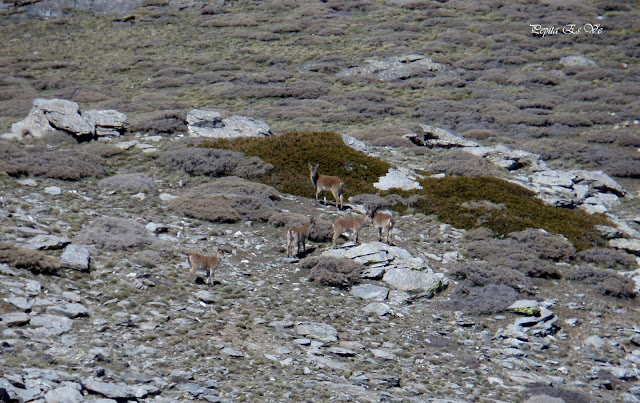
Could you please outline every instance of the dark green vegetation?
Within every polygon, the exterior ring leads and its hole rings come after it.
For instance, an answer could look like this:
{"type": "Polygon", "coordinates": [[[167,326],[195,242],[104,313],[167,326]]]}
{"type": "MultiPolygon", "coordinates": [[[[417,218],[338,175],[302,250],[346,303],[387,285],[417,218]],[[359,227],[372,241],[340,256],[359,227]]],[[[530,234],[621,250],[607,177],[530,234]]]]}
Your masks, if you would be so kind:
{"type": "Polygon", "coordinates": [[[590,215],[582,210],[559,208],[547,205],[535,197],[533,192],[520,186],[498,178],[482,177],[448,177],[444,178],[426,178],[420,181],[423,189],[410,191],[395,191],[406,198],[416,195],[425,196],[417,199],[413,206],[416,210],[425,214],[436,214],[440,220],[459,228],[470,229],[481,227],[491,228],[496,236],[501,237],[513,232],[531,228],[542,228],[550,232],[564,235],[580,250],[604,244],[604,240],[594,226],[598,224],[607,224],[608,220],[602,215],[590,215]]]}
{"type": "Polygon", "coordinates": [[[288,132],[281,135],[256,139],[252,138],[235,139],[231,141],[226,139],[205,141],[198,147],[229,149],[242,152],[249,156],[255,156],[273,165],[274,169],[259,177],[259,181],[275,188],[279,191],[307,197],[314,197],[315,191],[310,179],[308,163],[320,164],[319,173],[323,175],[338,176],[344,181],[345,199],[351,195],[374,192],[373,183],[386,174],[390,166],[387,162],[368,156],[345,145],[340,134],[329,132],[288,132]]]}

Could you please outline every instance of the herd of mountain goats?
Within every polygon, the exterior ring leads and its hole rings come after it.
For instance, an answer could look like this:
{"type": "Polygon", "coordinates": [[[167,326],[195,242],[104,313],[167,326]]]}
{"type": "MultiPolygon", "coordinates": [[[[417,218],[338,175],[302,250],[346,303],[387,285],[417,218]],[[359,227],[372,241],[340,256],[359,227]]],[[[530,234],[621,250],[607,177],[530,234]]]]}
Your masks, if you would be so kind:
{"type": "MultiPolygon", "coordinates": [[[[391,233],[395,224],[394,216],[387,213],[368,208],[364,215],[357,217],[340,217],[334,220],[332,224],[333,234],[331,247],[335,248],[337,240],[341,235],[347,233],[353,238],[353,242],[358,246],[360,230],[371,220],[378,233],[379,242],[384,238],[387,244],[391,244],[391,233]]],[[[308,164],[311,180],[316,191],[314,196],[317,204],[320,193],[324,194],[324,203],[328,204],[325,192],[331,191],[335,199],[336,207],[343,210],[344,182],[338,177],[318,174],[319,165],[308,164]]],[[[218,250],[214,255],[210,256],[194,253],[188,255],[191,282],[195,281],[195,275],[198,270],[205,270],[207,278],[206,283],[209,285],[213,284],[213,276],[223,257],[223,250],[218,250]]],[[[297,225],[289,227],[286,234],[287,246],[287,257],[292,257],[294,244],[296,248],[295,256],[299,256],[302,248],[302,253],[306,254],[306,242],[309,237],[311,228],[316,222],[315,217],[311,217],[305,225],[297,225]]]]}

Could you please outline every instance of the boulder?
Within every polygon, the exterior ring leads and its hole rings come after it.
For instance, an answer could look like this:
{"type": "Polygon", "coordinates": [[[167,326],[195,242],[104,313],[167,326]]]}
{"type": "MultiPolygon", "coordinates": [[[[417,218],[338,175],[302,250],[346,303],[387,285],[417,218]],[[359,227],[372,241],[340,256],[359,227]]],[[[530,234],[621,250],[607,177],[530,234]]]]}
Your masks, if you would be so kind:
{"type": "Polygon", "coordinates": [[[81,271],[89,271],[90,267],[90,256],[89,251],[85,248],[81,246],[73,244],[68,244],[64,250],[60,258],[63,267],[81,271]]]}
{"type": "Polygon", "coordinates": [[[39,98],[34,100],[33,107],[38,109],[43,112],[50,125],[57,129],[72,133],[78,136],[88,135],[93,133],[94,127],[82,118],[79,112],[79,106],[76,102],[59,99],[45,99],[39,98]]]}
{"type": "Polygon", "coordinates": [[[416,134],[412,133],[404,136],[415,144],[420,146],[445,148],[464,147],[477,147],[479,144],[447,130],[425,124],[421,124],[420,126],[424,132],[423,134],[416,134]]]}
{"type": "Polygon", "coordinates": [[[620,249],[640,257],[640,239],[631,239],[619,238],[617,239],[613,239],[609,241],[610,246],[617,249],[620,249]]]}
{"type": "Polygon", "coordinates": [[[322,341],[329,342],[334,342],[338,340],[338,333],[336,329],[330,325],[316,322],[302,322],[296,326],[295,330],[298,335],[322,341]]]}
{"type": "Polygon", "coordinates": [[[429,72],[440,71],[446,70],[446,65],[434,62],[429,58],[423,55],[416,54],[407,55],[392,57],[382,60],[367,60],[364,65],[351,67],[342,70],[335,74],[338,77],[346,77],[361,76],[375,79],[381,81],[390,81],[408,78],[418,76],[422,76],[429,72]]]}
{"type": "Polygon", "coordinates": [[[387,299],[389,292],[388,288],[375,285],[371,284],[364,284],[362,285],[357,285],[352,287],[351,292],[352,295],[363,299],[377,301],[383,301],[387,299]]]}
{"type": "Polygon", "coordinates": [[[61,249],[70,244],[71,240],[67,238],[49,234],[47,235],[38,235],[28,240],[24,245],[26,247],[30,249],[45,250],[54,250],[61,249]]]}
{"type": "Polygon", "coordinates": [[[115,110],[88,110],[82,113],[83,118],[92,126],[94,127],[96,136],[101,137],[118,137],[124,132],[127,124],[127,116],[124,114],[115,110]]]}
{"type": "Polygon", "coordinates": [[[572,67],[577,66],[582,67],[586,67],[597,66],[596,62],[584,56],[578,55],[571,55],[560,58],[560,63],[565,67],[572,67]]]}
{"type": "Polygon", "coordinates": [[[189,135],[193,137],[227,138],[248,137],[260,137],[269,136],[272,134],[269,126],[266,122],[254,119],[250,117],[234,115],[223,119],[220,113],[216,111],[195,109],[187,113],[187,120],[189,135]]]}
{"type": "Polygon", "coordinates": [[[415,292],[431,292],[436,293],[443,289],[448,285],[448,281],[443,273],[424,272],[403,268],[396,268],[387,270],[382,280],[396,289],[404,291],[415,292]]]}
{"type": "Polygon", "coordinates": [[[76,102],[60,99],[51,99],[35,98],[30,113],[25,119],[12,125],[11,132],[1,136],[7,138],[21,139],[27,137],[42,138],[58,130],[70,133],[83,140],[91,139],[102,136],[118,136],[124,132],[127,121],[126,115],[114,110],[90,110],[81,114],[79,106],[76,102]]]}

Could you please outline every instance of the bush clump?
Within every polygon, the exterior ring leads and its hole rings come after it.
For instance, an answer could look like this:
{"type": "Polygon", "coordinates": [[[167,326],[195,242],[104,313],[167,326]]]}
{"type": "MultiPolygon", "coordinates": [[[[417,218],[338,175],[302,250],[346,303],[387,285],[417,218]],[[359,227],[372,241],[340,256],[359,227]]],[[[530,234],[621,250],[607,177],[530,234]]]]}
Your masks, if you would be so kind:
{"type": "MultiPolygon", "coordinates": [[[[610,222],[605,216],[597,214],[591,215],[578,209],[559,208],[547,205],[535,196],[534,192],[516,184],[498,178],[484,177],[457,177],[429,178],[420,179],[421,189],[406,191],[396,189],[392,191],[407,199],[413,196],[422,196],[412,204],[417,211],[427,215],[434,214],[442,221],[458,228],[469,229],[484,227],[491,229],[497,237],[504,237],[511,233],[531,228],[541,228],[551,233],[562,234],[579,250],[602,246],[606,242],[596,228],[598,224],[606,225],[610,222]],[[484,207],[478,203],[483,201],[491,202],[484,207]],[[496,204],[504,208],[495,208],[496,204]]],[[[391,191],[385,191],[382,196],[390,195],[391,191]]],[[[393,208],[399,209],[401,204],[393,208]]]]}
{"type": "Polygon", "coordinates": [[[97,219],[85,226],[78,236],[84,243],[93,244],[102,249],[111,250],[125,250],[153,244],[153,239],[149,232],[144,225],[134,221],[122,218],[105,216],[97,219]]]}
{"type": "Polygon", "coordinates": [[[541,259],[548,259],[556,261],[567,261],[575,258],[575,249],[573,245],[561,236],[553,234],[541,229],[530,228],[522,231],[511,233],[510,238],[514,239],[519,244],[537,254],[541,259]]]}
{"type": "Polygon", "coordinates": [[[315,193],[309,175],[308,164],[320,164],[319,173],[323,175],[338,176],[344,181],[345,197],[360,193],[373,193],[377,190],[371,185],[388,172],[390,165],[386,162],[355,150],[345,144],[340,134],[331,132],[288,132],[281,135],[260,138],[218,139],[201,142],[199,148],[220,148],[243,152],[245,155],[259,157],[264,161],[273,165],[274,169],[255,178],[263,183],[274,187],[279,191],[306,197],[313,197],[315,193]]]}
{"type": "Polygon", "coordinates": [[[456,288],[453,295],[450,300],[445,302],[444,306],[449,309],[470,314],[492,314],[504,311],[512,304],[518,300],[518,292],[513,288],[504,284],[490,284],[483,287],[472,287],[464,286],[456,288]]]}
{"type": "Polygon", "coordinates": [[[7,242],[0,242],[0,262],[5,263],[15,268],[28,270],[35,274],[55,274],[60,269],[61,265],[59,259],[48,255],[43,252],[13,245],[7,242]]]}
{"type": "Polygon", "coordinates": [[[630,270],[634,268],[637,264],[636,258],[630,254],[620,250],[608,248],[594,248],[578,252],[577,256],[580,261],[587,263],[592,263],[606,268],[617,269],[623,269],[630,270]]]}
{"type": "Polygon", "coordinates": [[[501,267],[495,267],[485,262],[474,262],[460,267],[454,270],[452,274],[457,280],[464,280],[464,285],[470,287],[485,287],[491,285],[505,285],[521,293],[535,294],[535,290],[529,279],[520,271],[501,267]]]}
{"type": "Polygon", "coordinates": [[[588,284],[593,285],[597,291],[604,295],[610,296],[623,299],[631,299],[635,298],[635,283],[631,280],[625,277],[619,275],[614,271],[603,269],[598,269],[588,265],[582,265],[568,270],[564,277],[568,280],[579,281],[588,284]]]}
{"type": "Polygon", "coordinates": [[[472,258],[485,260],[495,267],[518,271],[523,274],[529,277],[540,278],[552,278],[557,279],[562,277],[559,269],[552,263],[546,260],[542,260],[540,254],[536,251],[521,244],[513,239],[500,240],[496,239],[489,239],[471,242],[467,247],[467,255],[472,258]]]}
{"type": "Polygon", "coordinates": [[[155,180],[147,175],[142,173],[129,173],[125,174],[120,174],[105,178],[99,181],[98,184],[100,187],[109,188],[126,189],[135,192],[140,192],[144,190],[149,190],[156,187],[155,180]]]}
{"type": "Polygon", "coordinates": [[[360,282],[361,276],[364,266],[350,259],[326,257],[308,259],[305,263],[306,267],[310,268],[309,279],[323,285],[341,288],[348,288],[360,282]]]}
{"type": "Polygon", "coordinates": [[[181,170],[191,175],[204,175],[214,177],[231,176],[237,176],[245,178],[252,178],[267,174],[267,172],[273,169],[273,165],[266,163],[257,157],[247,157],[245,153],[219,149],[206,149],[194,147],[186,147],[172,150],[164,154],[160,161],[164,165],[169,168],[181,170]]]}
{"type": "Polygon", "coordinates": [[[170,202],[169,207],[180,214],[199,219],[208,220],[213,222],[232,223],[244,220],[267,221],[271,215],[276,212],[275,201],[279,199],[278,192],[271,187],[261,184],[252,182],[236,177],[226,177],[217,179],[209,183],[192,188],[170,202]]]}
{"type": "Polygon", "coordinates": [[[77,180],[87,177],[104,175],[106,171],[106,161],[101,156],[86,152],[81,148],[69,150],[52,150],[43,145],[36,145],[22,149],[12,144],[0,141],[0,171],[4,171],[11,176],[20,176],[31,175],[64,180],[77,180]]]}

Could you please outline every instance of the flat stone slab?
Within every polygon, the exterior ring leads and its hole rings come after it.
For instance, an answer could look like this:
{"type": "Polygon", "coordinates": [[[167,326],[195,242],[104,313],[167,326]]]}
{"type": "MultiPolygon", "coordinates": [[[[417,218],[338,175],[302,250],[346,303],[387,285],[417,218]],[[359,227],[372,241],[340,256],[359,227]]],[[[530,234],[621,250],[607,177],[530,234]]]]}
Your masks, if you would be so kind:
{"type": "Polygon", "coordinates": [[[383,316],[391,313],[391,309],[387,304],[380,302],[372,302],[364,307],[363,310],[365,313],[378,315],[379,316],[383,316]]]}
{"type": "Polygon", "coordinates": [[[315,339],[326,342],[334,342],[338,340],[338,333],[336,329],[330,325],[316,322],[302,322],[296,326],[295,330],[298,335],[306,337],[315,339]]]}
{"type": "Polygon", "coordinates": [[[10,327],[13,326],[19,326],[27,324],[30,320],[30,316],[23,312],[12,312],[10,313],[5,313],[0,316],[0,323],[10,327]]]}
{"type": "Polygon", "coordinates": [[[379,180],[372,185],[381,190],[387,190],[393,188],[399,188],[405,190],[422,189],[420,183],[415,180],[415,177],[410,176],[407,172],[393,168],[390,168],[387,174],[379,178],[379,180]]]}
{"type": "Polygon", "coordinates": [[[28,240],[25,244],[25,247],[32,249],[43,250],[50,250],[61,249],[72,242],[67,238],[54,235],[38,235],[28,240]]]}
{"type": "Polygon", "coordinates": [[[353,286],[351,290],[352,295],[363,299],[377,301],[383,301],[387,299],[389,292],[389,288],[384,287],[371,284],[365,284],[361,285],[353,286]]]}
{"type": "Polygon", "coordinates": [[[396,268],[387,270],[382,280],[397,290],[408,291],[432,291],[435,293],[441,289],[445,288],[448,282],[444,274],[440,273],[423,272],[402,268],[396,268]]]}
{"type": "Polygon", "coordinates": [[[621,249],[632,254],[640,256],[640,240],[636,239],[628,239],[620,238],[618,239],[613,239],[609,241],[610,246],[617,249],[621,249]]]}

